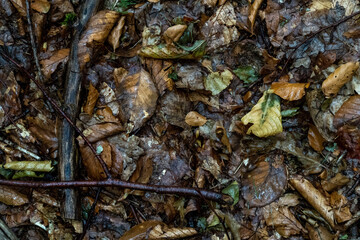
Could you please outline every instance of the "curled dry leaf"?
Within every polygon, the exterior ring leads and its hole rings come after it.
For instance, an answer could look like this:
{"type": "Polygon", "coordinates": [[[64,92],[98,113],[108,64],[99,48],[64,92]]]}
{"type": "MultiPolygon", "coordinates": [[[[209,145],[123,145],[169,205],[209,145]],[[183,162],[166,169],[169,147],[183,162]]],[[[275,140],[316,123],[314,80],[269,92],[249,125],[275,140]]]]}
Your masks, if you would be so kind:
{"type": "Polygon", "coordinates": [[[90,19],[85,30],[82,35],[78,45],[78,52],[80,67],[82,70],[86,63],[89,62],[92,56],[93,50],[91,43],[94,41],[99,43],[103,43],[105,41],[114,25],[117,21],[120,14],[117,12],[108,10],[100,11],[90,19]]]}
{"type": "Polygon", "coordinates": [[[279,82],[276,82],[272,83],[271,88],[275,94],[279,96],[283,99],[290,101],[293,101],[301,99],[305,94],[305,88],[308,88],[310,85],[310,83],[291,83],[279,82]]]}
{"type": "Polygon", "coordinates": [[[30,171],[45,172],[49,172],[53,169],[51,161],[14,161],[12,162],[7,163],[3,166],[5,169],[9,169],[23,171],[30,171]]]}
{"type": "Polygon", "coordinates": [[[321,152],[324,148],[323,144],[325,141],[325,140],[320,133],[316,127],[317,126],[315,126],[311,124],[309,127],[308,133],[308,137],[309,145],[316,151],[321,152]]]}
{"type": "Polygon", "coordinates": [[[163,34],[163,36],[165,40],[166,44],[173,44],[173,43],[178,41],[184,32],[187,28],[187,25],[183,25],[179,24],[178,25],[172,26],[167,29],[163,34]]]}
{"type": "Polygon", "coordinates": [[[186,115],[185,120],[186,123],[191,126],[200,126],[204,125],[207,121],[206,117],[202,116],[202,115],[195,111],[191,111],[186,115]]]}
{"type": "Polygon", "coordinates": [[[334,119],[334,128],[338,128],[352,121],[360,120],[360,95],[356,95],[352,96],[345,102],[343,104],[340,108],[336,113],[334,119]]]}
{"type": "Polygon", "coordinates": [[[342,86],[351,80],[354,74],[357,70],[359,67],[359,62],[349,62],[345,64],[343,64],[336,69],[333,73],[328,76],[326,80],[322,83],[322,90],[325,96],[328,97],[334,96],[338,93],[342,86]]]}
{"type": "Polygon", "coordinates": [[[257,15],[259,9],[263,1],[264,0],[254,0],[249,9],[249,13],[248,20],[250,24],[250,31],[253,35],[254,33],[254,28],[255,22],[257,15]]]}
{"type": "Polygon", "coordinates": [[[120,81],[120,86],[118,90],[118,100],[120,104],[121,115],[124,120],[127,121],[127,131],[130,132],[135,130],[141,127],[153,114],[155,112],[156,104],[158,97],[158,93],[149,73],[142,68],[138,73],[128,76],[120,81]]]}
{"type": "Polygon", "coordinates": [[[96,104],[97,100],[99,96],[99,93],[92,84],[93,83],[90,83],[89,88],[89,90],[86,102],[83,110],[84,110],[85,113],[89,115],[92,115],[93,110],[96,104]]]}
{"type": "Polygon", "coordinates": [[[287,175],[285,166],[282,164],[278,166],[274,163],[270,163],[265,161],[260,161],[253,170],[245,174],[242,185],[242,195],[247,201],[250,207],[258,207],[266,205],[272,202],[278,198],[284,191],[286,187],[287,181],[287,175]]]}
{"type": "Polygon", "coordinates": [[[114,27],[110,34],[109,33],[108,41],[113,48],[114,52],[120,45],[120,38],[124,30],[124,28],[126,16],[122,16],[119,20],[118,24],[114,27]]]}
{"type": "Polygon", "coordinates": [[[44,75],[46,79],[49,79],[50,78],[52,73],[54,73],[57,68],[59,64],[67,62],[70,51],[69,47],[65,49],[61,49],[55,52],[49,59],[41,60],[40,62],[42,66],[42,70],[44,75]]]}
{"type": "Polygon", "coordinates": [[[0,186],[0,202],[2,202],[8,205],[17,206],[23,205],[29,202],[29,201],[26,195],[23,194],[16,191],[10,187],[4,186],[0,186]]]}
{"type": "Polygon", "coordinates": [[[259,137],[266,137],[270,136],[275,135],[283,131],[281,119],[280,100],[278,96],[272,93],[268,89],[264,94],[259,100],[257,104],[252,108],[250,112],[245,115],[241,120],[245,125],[250,123],[254,124],[248,129],[247,134],[253,134],[259,137]]]}
{"type": "Polygon", "coordinates": [[[332,192],[332,191],[340,188],[349,182],[350,180],[349,178],[341,174],[342,173],[337,173],[334,177],[328,180],[325,180],[321,182],[323,189],[328,192],[332,192]]]}
{"type": "Polygon", "coordinates": [[[298,176],[295,176],[290,179],[290,183],[305,199],[309,204],[313,206],[330,225],[331,227],[335,226],[333,209],[331,207],[329,202],[321,192],[312,185],[308,180],[301,176],[297,175],[298,176]]]}

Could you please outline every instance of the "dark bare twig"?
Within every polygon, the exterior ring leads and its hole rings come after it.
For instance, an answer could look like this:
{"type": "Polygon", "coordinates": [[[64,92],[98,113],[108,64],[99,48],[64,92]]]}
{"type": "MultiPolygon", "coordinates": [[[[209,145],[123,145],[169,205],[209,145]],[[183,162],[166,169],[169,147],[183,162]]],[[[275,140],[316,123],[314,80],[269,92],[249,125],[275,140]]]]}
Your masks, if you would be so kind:
{"type": "Polygon", "coordinates": [[[48,182],[39,181],[35,182],[25,181],[20,181],[8,180],[0,179],[0,185],[15,186],[19,187],[38,188],[63,188],[86,187],[112,187],[127,188],[136,190],[149,191],[158,193],[163,194],[174,194],[197,197],[203,196],[206,200],[207,199],[227,204],[231,204],[233,200],[230,196],[215,192],[207,190],[194,188],[184,187],[167,186],[157,185],[152,185],[128,182],[120,180],[112,179],[108,179],[100,181],[70,181],[48,182]]]}
{"type": "Polygon", "coordinates": [[[278,76],[280,78],[286,69],[290,61],[297,50],[308,41],[310,40],[320,33],[328,29],[337,27],[339,25],[342,23],[343,23],[360,14],[360,11],[358,11],[332,24],[322,28],[317,31],[313,33],[308,37],[297,45],[291,53],[288,58],[284,65],[282,70],[278,76]]]}

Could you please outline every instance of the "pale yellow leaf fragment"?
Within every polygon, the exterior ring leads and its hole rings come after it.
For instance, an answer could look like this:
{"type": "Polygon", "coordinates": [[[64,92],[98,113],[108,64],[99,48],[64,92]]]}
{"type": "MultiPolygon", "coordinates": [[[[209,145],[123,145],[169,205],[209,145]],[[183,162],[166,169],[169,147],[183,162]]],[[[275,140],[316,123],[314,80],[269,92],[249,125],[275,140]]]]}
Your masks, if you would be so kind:
{"type": "Polygon", "coordinates": [[[257,104],[252,108],[250,112],[245,115],[241,120],[245,125],[252,123],[253,125],[248,129],[247,134],[253,134],[259,137],[266,137],[270,136],[275,135],[283,131],[281,120],[280,101],[279,97],[271,92],[271,90],[267,90],[264,94],[259,100],[257,104]]]}

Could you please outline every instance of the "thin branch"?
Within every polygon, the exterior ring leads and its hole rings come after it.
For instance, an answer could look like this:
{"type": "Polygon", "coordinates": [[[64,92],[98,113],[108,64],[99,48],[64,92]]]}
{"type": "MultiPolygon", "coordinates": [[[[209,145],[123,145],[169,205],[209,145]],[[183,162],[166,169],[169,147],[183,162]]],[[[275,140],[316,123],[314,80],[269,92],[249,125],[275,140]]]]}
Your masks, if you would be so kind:
{"type": "Polygon", "coordinates": [[[120,180],[112,179],[108,179],[100,181],[63,181],[53,182],[35,181],[37,182],[22,181],[6,180],[0,179],[0,185],[14,186],[18,187],[39,188],[65,188],[88,187],[115,187],[154,192],[162,194],[175,194],[187,196],[200,197],[202,196],[207,199],[227,204],[231,204],[233,200],[230,196],[215,192],[207,190],[194,188],[182,187],[169,186],[155,185],[150,185],[137,183],[133,183],[120,180]]]}

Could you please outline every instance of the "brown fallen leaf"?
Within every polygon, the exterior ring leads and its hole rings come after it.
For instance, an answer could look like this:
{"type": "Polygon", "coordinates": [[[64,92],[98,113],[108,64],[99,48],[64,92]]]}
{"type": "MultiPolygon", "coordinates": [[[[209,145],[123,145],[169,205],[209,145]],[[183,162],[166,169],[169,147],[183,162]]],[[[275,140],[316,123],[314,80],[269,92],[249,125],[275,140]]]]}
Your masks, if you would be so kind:
{"type": "Polygon", "coordinates": [[[291,185],[302,195],[309,204],[313,206],[330,225],[332,227],[336,226],[335,225],[334,218],[334,213],[329,201],[325,197],[321,192],[312,185],[308,180],[301,176],[297,175],[295,176],[294,176],[289,180],[291,185]]]}
{"type": "Polygon", "coordinates": [[[195,111],[191,111],[186,115],[185,120],[186,123],[191,126],[200,126],[204,125],[207,121],[206,117],[202,116],[202,115],[195,111]]]}
{"type": "Polygon", "coordinates": [[[145,58],[144,61],[150,74],[152,75],[154,82],[160,94],[162,96],[167,89],[171,91],[172,91],[174,87],[174,83],[173,81],[168,75],[173,72],[173,63],[170,61],[149,58],[145,58]]]}
{"type": "Polygon", "coordinates": [[[59,64],[67,62],[70,51],[69,47],[65,49],[61,49],[55,52],[49,59],[41,60],[40,62],[42,66],[42,70],[45,78],[48,79],[52,76],[50,75],[55,72],[59,64]]]}
{"type": "Polygon", "coordinates": [[[86,102],[84,108],[84,112],[90,115],[92,115],[93,110],[95,106],[99,96],[99,93],[92,84],[93,83],[90,83],[89,88],[89,90],[86,102]]]}
{"type": "Polygon", "coordinates": [[[120,45],[120,38],[124,30],[126,16],[122,16],[119,20],[117,25],[115,26],[111,32],[108,37],[108,41],[113,48],[114,52],[120,45]]]}
{"type": "Polygon", "coordinates": [[[360,95],[356,95],[352,96],[345,102],[343,104],[340,108],[335,114],[334,121],[334,128],[338,128],[352,121],[360,120],[360,95]]]}
{"type": "Polygon", "coordinates": [[[350,211],[346,197],[339,193],[335,191],[331,193],[330,198],[330,203],[334,210],[334,214],[336,222],[338,223],[342,223],[351,219],[352,217],[352,215],[350,211]]]}
{"type": "Polygon", "coordinates": [[[321,183],[322,186],[324,190],[328,192],[332,192],[332,191],[340,188],[349,182],[350,180],[349,178],[345,176],[340,173],[337,173],[334,177],[328,180],[323,180],[321,183]]]}
{"type": "Polygon", "coordinates": [[[283,99],[290,101],[293,101],[301,99],[305,94],[305,88],[308,88],[310,85],[310,83],[291,83],[279,82],[276,82],[272,83],[271,88],[275,94],[279,96],[283,99]]]}
{"type": "Polygon", "coordinates": [[[258,207],[266,205],[272,202],[282,195],[286,187],[287,181],[287,174],[286,169],[284,164],[277,165],[274,163],[270,163],[266,161],[262,160],[257,163],[254,169],[246,173],[244,176],[242,187],[242,194],[245,199],[248,203],[250,207],[258,207]]]}
{"type": "MultiPolygon", "coordinates": [[[[135,170],[131,176],[129,180],[131,182],[141,183],[145,184],[148,183],[152,175],[153,171],[153,163],[151,157],[147,156],[143,156],[145,157],[141,157],[137,162],[137,165],[135,170]]],[[[124,193],[131,193],[131,194],[140,196],[144,194],[144,191],[126,189],[124,193]]]]}
{"type": "Polygon", "coordinates": [[[342,149],[346,149],[348,151],[348,155],[347,156],[351,158],[355,158],[360,159],[360,131],[359,127],[347,125],[343,125],[345,126],[339,128],[337,132],[337,136],[336,142],[342,149]]]}
{"type": "Polygon", "coordinates": [[[334,96],[338,93],[342,86],[351,80],[354,74],[357,70],[359,67],[359,62],[348,62],[348,63],[340,65],[333,73],[328,76],[326,80],[322,83],[322,90],[325,96],[328,97],[334,96]]]}
{"type": "Polygon", "coordinates": [[[263,1],[264,0],[255,0],[250,6],[249,11],[248,22],[249,20],[250,30],[251,34],[254,34],[254,28],[255,22],[257,15],[259,9],[263,1]]]}
{"type": "Polygon", "coordinates": [[[41,13],[47,13],[50,9],[50,3],[46,0],[34,0],[36,1],[31,1],[31,8],[41,13]]]}
{"type": "Polygon", "coordinates": [[[8,205],[17,206],[23,205],[29,202],[29,201],[26,195],[23,194],[18,192],[11,187],[3,186],[1,184],[0,189],[0,202],[2,202],[8,205]]]}
{"type": "Polygon", "coordinates": [[[118,91],[119,96],[118,100],[120,103],[121,117],[127,124],[126,128],[128,132],[134,131],[139,128],[152,116],[155,111],[157,101],[158,97],[158,93],[149,73],[142,68],[138,73],[128,76],[122,80],[118,91]]]}
{"type": "Polygon", "coordinates": [[[183,25],[180,24],[169,27],[163,34],[163,36],[165,40],[166,44],[173,44],[173,43],[178,41],[184,32],[187,28],[187,25],[183,25]]]}
{"type": "Polygon", "coordinates": [[[325,140],[320,133],[316,127],[312,124],[310,124],[308,132],[308,138],[309,144],[315,151],[320,152],[324,149],[323,142],[324,144],[325,140]]]}
{"type": "Polygon", "coordinates": [[[93,47],[90,45],[94,42],[103,43],[107,39],[108,35],[121,14],[115,11],[105,10],[100,11],[90,19],[85,30],[82,35],[78,45],[78,52],[80,67],[82,70],[86,63],[90,61],[93,51],[93,47]]]}
{"type": "Polygon", "coordinates": [[[319,226],[315,228],[308,223],[307,222],[306,226],[305,226],[309,233],[309,236],[310,240],[332,240],[337,239],[335,235],[333,234],[328,230],[324,226],[320,225],[319,226]]]}

